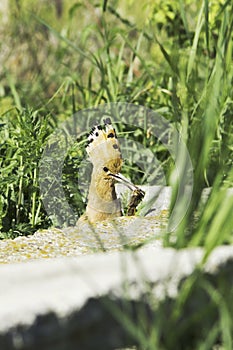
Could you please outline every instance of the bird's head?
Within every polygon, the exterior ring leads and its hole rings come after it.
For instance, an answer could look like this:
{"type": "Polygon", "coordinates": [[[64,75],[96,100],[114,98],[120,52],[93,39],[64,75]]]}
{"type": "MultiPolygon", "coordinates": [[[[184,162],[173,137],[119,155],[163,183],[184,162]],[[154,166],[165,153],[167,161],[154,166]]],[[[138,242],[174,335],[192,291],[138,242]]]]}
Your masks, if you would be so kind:
{"type": "Polygon", "coordinates": [[[104,128],[100,125],[93,127],[88,137],[88,144],[86,148],[88,154],[93,165],[94,170],[102,174],[103,178],[109,177],[110,173],[114,174],[118,174],[120,172],[123,162],[120,148],[115,129],[112,126],[110,118],[107,118],[104,122],[104,128]]]}
{"type": "Polygon", "coordinates": [[[133,191],[138,188],[134,185],[120,173],[122,167],[123,161],[118,139],[117,136],[116,131],[112,125],[109,117],[104,122],[104,128],[100,125],[93,127],[88,137],[88,144],[86,150],[88,154],[93,165],[93,173],[97,182],[108,185],[113,186],[117,182],[122,183],[133,191]]]}

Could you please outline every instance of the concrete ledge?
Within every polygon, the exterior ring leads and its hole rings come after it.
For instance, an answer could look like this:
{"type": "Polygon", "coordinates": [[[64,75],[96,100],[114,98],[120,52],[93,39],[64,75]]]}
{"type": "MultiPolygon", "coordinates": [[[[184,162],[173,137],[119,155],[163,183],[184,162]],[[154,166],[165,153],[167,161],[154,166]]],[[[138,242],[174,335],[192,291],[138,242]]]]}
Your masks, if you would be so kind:
{"type": "MultiPolygon", "coordinates": [[[[136,340],[125,331],[124,318],[129,317],[136,322],[140,316],[137,309],[145,309],[148,316],[148,325],[161,307],[166,309],[171,307],[171,301],[176,299],[180,288],[185,278],[193,273],[197,264],[201,262],[204,253],[201,248],[181,250],[165,249],[157,247],[148,247],[133,253],[129,252],[98,254],[76,258],[67,258],[7,265],[0,266],[0,278],[1,282],[0,297],[0,349],[4,350],[17,349],[59,350],[82,349],[114,349],[135,344],[136,340]],[[151,296],[158,305],[155,309],[151,307],[151,296]],[[144,298],[147,293],[149,284],[150,297],[144,298]]],[[[204,272],[216,289],[221,285],[220,281],[224,281],[224,287],[230,294],[233,287],[233,246],[223,246],[217,248],[211,255],[204,267],[204,272]]],[[[196,310],[206,305],[206,297],[200,297],[199,291],[192,296],[192,302],[187,309],[183,310],[182,318],[196,310]]],[[[207,329],[212,326],[213,319],[208,326],[209,321],[202,317],[201,321],[207,322],[207,329]]]]}

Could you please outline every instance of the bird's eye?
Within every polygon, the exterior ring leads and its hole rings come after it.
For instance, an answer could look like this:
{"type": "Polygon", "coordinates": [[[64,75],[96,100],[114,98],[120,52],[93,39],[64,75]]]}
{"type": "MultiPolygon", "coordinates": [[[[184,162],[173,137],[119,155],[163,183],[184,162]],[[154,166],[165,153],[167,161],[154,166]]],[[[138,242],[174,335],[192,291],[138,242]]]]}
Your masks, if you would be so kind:
{"type": "Polygon", "coordinates": [[[103,167],[104,172],[108,172],[110,170],[106,167],[103,167]]]}

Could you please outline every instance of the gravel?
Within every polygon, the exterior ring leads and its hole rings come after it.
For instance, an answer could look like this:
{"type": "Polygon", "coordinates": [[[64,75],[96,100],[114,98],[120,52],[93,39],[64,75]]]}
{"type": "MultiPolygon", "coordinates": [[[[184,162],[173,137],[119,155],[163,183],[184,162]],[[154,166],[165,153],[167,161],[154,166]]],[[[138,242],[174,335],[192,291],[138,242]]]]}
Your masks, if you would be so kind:
{"type": "Polygon", "coordinates": [[[61,229],[52,228],[47,230],[39,231],[32,235],[28,236],[21,236],[14,239],[9,239],[0,241],[0,263],[14,263],[37,259],[45,259],[69,256],[76,256],[93,253],[99,251],[120,250],[125,248],[125,246],[134,246],[149,241],[153,240],[153,244],[158,245],[162,245],[160,240],[162,229],[165,225],[167,212],[163,211],[160,216],[156,217],[141,218],[137,217],[124,217],[118,218],[110,222],[103,222],[92,226],[87,223],[60,230],[61,229]]]}

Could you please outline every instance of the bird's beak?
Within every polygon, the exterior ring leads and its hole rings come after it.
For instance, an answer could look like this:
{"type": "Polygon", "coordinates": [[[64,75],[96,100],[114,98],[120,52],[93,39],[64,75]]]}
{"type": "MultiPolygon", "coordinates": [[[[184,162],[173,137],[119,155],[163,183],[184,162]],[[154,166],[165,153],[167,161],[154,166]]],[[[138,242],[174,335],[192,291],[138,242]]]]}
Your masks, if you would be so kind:
{"type": "Polygon", "coordinates": [[[108,175],[113,178],[118,182],[123,184],[128,187],[131,191],[135,191],[135,190],[144,192],[132,183],[126,178],[121,174],[120,173],[116,174],[109,173],[108,175]]]}

